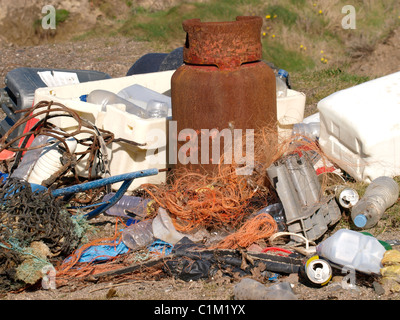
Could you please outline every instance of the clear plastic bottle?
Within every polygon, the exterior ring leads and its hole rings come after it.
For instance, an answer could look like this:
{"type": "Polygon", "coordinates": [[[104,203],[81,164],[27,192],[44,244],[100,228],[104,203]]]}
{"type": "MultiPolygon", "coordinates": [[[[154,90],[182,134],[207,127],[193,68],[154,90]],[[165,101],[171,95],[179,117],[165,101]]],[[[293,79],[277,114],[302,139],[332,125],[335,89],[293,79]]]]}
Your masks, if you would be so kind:
{"type": "MultiPolygon", "coordinates": [[[[130,218],[129,214],[127,214],[126,210],[132,212],[136,215],[142,217],[146,217],[147,213],[147,206],[151,199],[144,199],[140,197],[131,196],[127,195],[123,195],[113,206],[106,210],[106,213],[110,215],[117,216],[125,217],[130,218]]],[[[110,193],[103,196],[103,201],[109,201],[116,193],[110,193]]]]}
{"type": "Polygon", "coordinates": [[[149,118],[160,118],[167,117],[168,115],[168,107],[167,103],[161,101],[155,100],[150,100],[147,104],[146,111],[149,118]]]}
{"type": "Polygon", "coordinates": [[[293,135],[301,135],[309,138],[313,140],[314,141],[318,139],[320,134],[320,124],[319,122],[315,122],[305,123],[301,122],[303,123],[297,123],[293,125],[293,132],[292,130],[293,135]]]}
{"type": "Polygon", "coordinates": [[[375,226],[385,211],[397,201],[399,194],[399,186],[393,178],[385,176],[381,176],[373,180],[367,188],[364,195],[352,209],[351,216],[355,225],[360,228],[367,229],[375,226]]]}
{"type": "Polygon", "coordinates": [[[340,229],[331,236],[317,245],[316,251],[319,256],[326,259],[335,265],[349,267],[361,272],[368,274],[380,274],[381,261],[386,250],[384,246],[374,237],[352,230],[344,229],[340,229]]]}
{"type": "Polygon", "coordinates": [[[106,105],[113,104],[122,104],[126,106],[126,112],[130,113],[142,118],[148,118],[147,112],[142,108],[110,91],[102,90],[94,90],[88,94],[86,99],[88,103],[91,103],[101,105],[102,111],[106,111],[105,110],[106,105]]]}
{"type": "Polygon", "coordinates": [[[244,278],[235,286],[233,291],[235,300],[298,300],[292,289],[291,284],[287,282],[278,283],[268,287],[261,283],[253,279],[249,278],[244,278]]]}
{"type": "Polygon", "coordinates": [[[147,246],[151,244],[154,240],[153,230],[152,226],[153,220],[149,218],[148,220],[144,220],[126,227],[122,232],[122,240],[124,244],[128,247],[133,250],[138,250],[147,246]]]}
{"type": "Polygon", "coordinates": [[[18,167],[14,170],[10,177],[14,178],[18,178],[27,181],[30,174],[37,160],[38,160],[43,149],[43,147],[41,148],[33,149],[33,148],[41,145],[45,145],[49,137],[45,135],[38,135],[33,140],[30,147],[31,149],[25,152],[18,167]]]}
{"type": "MultiPolygon", "coordinates": [[[[116,94],[119,96],[127,100],[144,109],[155,107],[163,111],[163,115],[166,110],[168,116],[172,116],[171,101],[171,97],[170,97],[138,84],[134,84],[123,89],[116,94]],[[152,103],[151,101],[156,101],[157,104],[152,103]],[[166,104],[167,110],[164,109],[166,104]]],[[[159,112],[157,112],[155,117],[160,117],[159,112]]]]}
{"type": "Polygon", "coordinates": [[[277,224],[279,233],[287,230],[286,222],[286,218],[284,210],[282,203],[279,202],[274,204],[268,205],[268,206],[257,211],[256,215],[264,213],[268,213],[269,214],[273,217],[277,224]]]}
{"type": "Polygon", "coordinates": [[[287,82],[288,72],[282,69],[280,69],[277,74],[276,77],[276,94],[277,98],[287,97],[287,82]]]}

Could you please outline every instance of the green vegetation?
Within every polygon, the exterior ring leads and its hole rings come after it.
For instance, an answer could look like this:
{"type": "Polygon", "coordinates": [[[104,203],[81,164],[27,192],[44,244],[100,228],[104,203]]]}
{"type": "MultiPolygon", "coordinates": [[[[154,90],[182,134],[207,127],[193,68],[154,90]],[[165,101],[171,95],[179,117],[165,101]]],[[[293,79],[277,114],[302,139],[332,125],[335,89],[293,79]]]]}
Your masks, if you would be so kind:
{"type": "MultiPolygon", "coordinates": [[[[388,0],[384,1],[374,0],[365,1],[357,0],[352,3],[355,10],[356,29],[343,29],[342,22],[349,12],[342,12],[344,6],[349,5],[348,0],[333,0],[329,1],[315,0],[210,0],[199,3],[195,2],[184,2],[164,10],[158,10],[136,6],[132,1],[122,0],[129,13],[119,20],[115,18],[112,28],[108,23],[106,28],[101,25],[84,36],[94,36],[106,34],[125,36],[137,41],[145,41],[150,43],[156,52],[168,52],[184,44],[186,34],[182,28],[182,22],[187,19],[197,18],[203,21],[232,21],[238,16],[252,15],[261,16],[264,21],[261,33],[261,39],[263,47],[263,59],[272,63],[276,66],[287,70],[291,76],[293,88],[306,93],[307,104],[314,107],[319,100],[336,91],[367,81],[368,77],[355,75],[349,68],[354,61],[362,58],[373,51],[376,45],[388,37],[393,29],[400,25],[400,2],[396,0],[388,0]]],[[[107,11],[107,0],[94,0],[94,4],[102,10],[107,11]]],[[[308,113],[314,111],[305,109],[308,113]]]]}

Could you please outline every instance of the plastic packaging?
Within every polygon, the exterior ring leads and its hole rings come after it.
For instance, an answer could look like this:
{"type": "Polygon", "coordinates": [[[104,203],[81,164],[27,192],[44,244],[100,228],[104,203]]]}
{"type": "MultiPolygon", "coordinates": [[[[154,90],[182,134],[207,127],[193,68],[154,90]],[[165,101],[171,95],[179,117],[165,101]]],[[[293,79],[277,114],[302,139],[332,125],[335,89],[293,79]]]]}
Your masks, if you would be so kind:
{"type": "Polygon", "coordinates": [[[373,227],[381,218],[386,209],[393,205],[397,201],[399,194],[399,187],[396,181],[390,177],[382,176],[373,180],[367,188],[365,193],[361,200],[353,207],[351,214],[354,223],[357,227],[367,229],[373,227]]]}
{"type": "MultiPolygon", "coordinates": [[[[125,217],[131,217],[128,212],[132,212],[135,215],[142,217],[146,217],[147,213],[147,206],[151,199],[144,199],[140,197],[131,196],[127,195],[123,195],[114,205],[105,211],[109,215],[125,217]]],[[[103,196],[103,201],[109,201],[116,193],[110,193],[103,196]]]]}
{"type": "Polygon", "coordinates": [[[268,205],[268,206],[257,211],[256,215],[263,213],[267,213],[271,215],[274,219],[276,222],[278,227],[278,231],[281,232],[286,231],[287,227],[286,226],[286,219],[284,209],[282,203],[276,203],[274,204],[268,205]]]}
{"type": "Polygon", "coordinates": [[[142,118],[149,118],[145,110],[137,105],[123,98],[112,92],[104,90],[94,90],[88,94],[86,98],[87,102],[95,104],[101,105],[102,111],[106,111],[106,106],[110,104],[111,105],[120,104],[125,105],[126,109],[125,110],[127,113],[135,115],[142,118]]]}
{"type": "Polygon", "coordinates": [[[146,110],[148,117],[153,118],[160,118],[167,117],[168,115],[168,104],[164,102],[156,100],[149,100],[148,104],[147,102],[146,110]]]}
{"type": "MultiPolygon", "coordinates": [[[[43,182],[61,169],[63,165],[61,161],[63,153],[65,152],[65,147],[63,143],[54,137],[50,137],[47,141],[47,143],[51,143],[42,149],[38,159],[34,166],[30,175],[29,174],[28,182],[41,185],[43,182]]],[[[77,145],[77,140],[73,137],[69,137],[64,140],[68,146],[70,153],[74,153],[76,149],[77,145]]]]}
{"type": "Polygon", "coordinates": [[[291,284],[287,282],[278,283],[268,287],[257,281],[249,278],[244,278],[235,286],[233,291],[235,300],[298,300],[292,289],[291,284]]]}
{"type": "Polygon", "coordinates": [[[30,174],[43,149],[43,148],[32,149],[33,148],[42,145],[46,144],[47,140],[48,140],[49,136],[43,135],[38,135],[33,140],[29,150],[25,152],[19,165],[13,172],[10,177],[14,178],[18,178],[27,181],[30,174]]]}
{"type": "Polygon", "coordinates": [[[331,236],[317,245],[316,251],[319,256],[328,260],[335,265],[350,267],[363,273],[370,274],[380,274],[381,261],[386,250],[382,244],[374,237],[353,230],[341,229],[331,236]]]}
{"type": "Polygon", "coordinates": [[[155,238],[162,240],[166,242],[174,245],[182,239],[185,235],[177,231],[174,226],[172,220],[168,214],[166,210],[160,207],[158,211],[158,215],[154,218],[153,225],[153,233],[155,238]]]}
{"type": "Polygon", "coordinates": [[[118,96],[129,101],[142,108],[150,111],[148,115],[150,118],[153,111],[154,107],[158,108],[162,110],[162,116],[160,116],[159,110],[156,114],[156,117],[164,117],[172,115],[171,104],[171,97],[162,94],[138,84],[135,84],[125,88],[117,93],[118,96]],[[164,109],[166,105],[167,109],[164,109]]]}
{"type": "Polygon", "coordinates": [[[301,135],[309,138],[315,141],[319,138],[320,130],[320,124],[319,122],[315,122],[305,123],[301,122],[303,123],[297,123],[293,125],[293,135],[301,135]]]}
{"type": "Polygon", "coordinates": [[[147,246],[151,244],[155,239],[153,235],[153,230],[152,226],[153,222],[152,218],[147,220],[144,220],[126,227],[122,232],[122,240],[124,244],[128,247],[133,250],[138,250],[147,246]]]}
{"type": "Polygon", "coordinates": [[[287,82],[288,72],[282,69],[281,68],[278,72],[278,73],[276,76],[276,94],[277,98],[282,98],[287,96],[287,91],[288,87],[287,86],[287,82]]]}

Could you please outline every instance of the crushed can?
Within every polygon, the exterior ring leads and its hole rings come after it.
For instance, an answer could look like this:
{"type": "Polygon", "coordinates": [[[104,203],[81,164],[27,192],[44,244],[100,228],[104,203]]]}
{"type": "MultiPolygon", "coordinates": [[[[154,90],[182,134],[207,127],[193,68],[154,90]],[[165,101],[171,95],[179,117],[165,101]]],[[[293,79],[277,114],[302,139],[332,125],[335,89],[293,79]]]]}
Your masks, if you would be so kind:
{"type": "Polygon", "coordinates": [[[316,287],[320,287],[324,286],[329,283],[332,277],[332,270],[331,266],[328,261],[322,259],[317,255],[316,255],[306,260],[302,274],[306,281],[311,285],[316,287]]]}

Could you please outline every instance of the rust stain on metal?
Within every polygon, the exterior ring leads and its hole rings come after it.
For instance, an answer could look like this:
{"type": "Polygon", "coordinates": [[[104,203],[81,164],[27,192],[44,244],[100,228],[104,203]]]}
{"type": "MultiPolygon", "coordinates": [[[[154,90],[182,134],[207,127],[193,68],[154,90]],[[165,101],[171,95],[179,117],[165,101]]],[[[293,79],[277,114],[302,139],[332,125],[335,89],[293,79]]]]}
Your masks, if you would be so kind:
{"type": "Polygon", "coordinates": [[[202,22],[198,19],[187,20],[183,22],[183,28],[187,33],[186,41],[183,54],[185,63],[205,65],[215,65],[222,69],[238,68],[244,63],[261,60],[262,56],[262,48],[260,40],[260,32],[263,22],[262,17],[237,17],[236,21],[222,22],[202,22]]]}
{"type": "MultiPolygon", "coordinates": [[[[184,64],[176,70],[171,81],[172,117],[177,123],[177,129],[178,133],[185,129],[192,129],[197,133],[198,147],[198,163],[190,163],[185,165],[196,170],[211,172],[217,167],[211,161],[207,162],[201,149],[201,130],[209,130],[216,129],[220,132],[225,129],[242,129],[244,135],[247,129],[257,130],[266,126],[276,126],[276,100],[275,75],[268,65],[262,61],[261,29],[262,25],[262,17],[237,17],[236,21],[226,22],[202,22],[197,19],[183,21],[183,27],[187,34],[184,50],[184,64]]],[[[187,140],[178,138],[178,151],[187,153],[187,140]]],[[[211,158],[212,148],[210,143],[208,153],[211,158]]],[[[225,139],[221,138],[222,147],[225,139]]],[[[178,167],[182,165],[178,160],[178,167]]]]}

